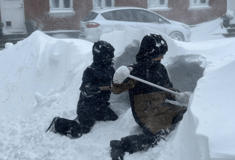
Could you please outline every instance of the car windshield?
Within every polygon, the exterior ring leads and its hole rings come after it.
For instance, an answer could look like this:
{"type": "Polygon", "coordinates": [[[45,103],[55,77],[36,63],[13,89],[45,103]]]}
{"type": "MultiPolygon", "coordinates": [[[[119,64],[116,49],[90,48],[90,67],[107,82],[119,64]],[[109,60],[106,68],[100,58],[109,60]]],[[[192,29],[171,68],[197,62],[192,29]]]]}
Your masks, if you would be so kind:
{"type": "Polygon", "coordinates": [[[98,13],[92,12],[91,12],[82,20],[85,21],[93,20],[97,17],[98,13]]]}

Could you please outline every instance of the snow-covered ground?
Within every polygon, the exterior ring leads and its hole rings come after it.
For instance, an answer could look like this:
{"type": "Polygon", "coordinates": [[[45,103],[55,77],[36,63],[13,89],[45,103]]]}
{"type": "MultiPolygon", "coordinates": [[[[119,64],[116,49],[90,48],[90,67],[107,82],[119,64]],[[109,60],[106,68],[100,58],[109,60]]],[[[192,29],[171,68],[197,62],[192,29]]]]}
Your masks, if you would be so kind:
{"type": "MultiPolygon", "coordinates": [[[[91,132],[78,139],[72,139],[49,132],[45,132],[53,117],[58,116],[74,120],[76,116],[76,106],[78,100],[82,74],[85,69],[92,61],[91,49],[93,44],[87,41],[71,39],[58,39],[52,38],[36,30],[30,37],[13,46],[9,45],[7,49],[0,51],[0,151],[0,160],[110,160],[110,149],[109,144],[110,140],[117,139],[132,134],[139,134],[139,129],[132,116],[127,94],[117,95],[112,95],[111,101],[112,107],[119,115],[119,120],[112,122],[97,122],[91,132]]],[[[159,145],[145,152],[140,152],[132,154],[125,154],[124,160],[235,160],[235,134],[234,101],[235,89],[234,85],[235,79],[235,38],[225,38],[219,33],[226,32],[215,26],[217,20],[205,23],[192,28],[192,42],[187,43],[175,41],[163,34],[169,46],[169,50],[162,63],[167,66],[172,81],[177,88],[182,91],[188,90],[193,91],[187,111],[183,119],[175,130],[167,137],[166,141],[161,141],[159,145]]],[[[110,42],[115,48],[116,62],[115,67],[134,62],[134,56],[138,50],[139,42],[143,36],[154,31],[144,28],[136,30],[128,28],[124,31],[116,31],[102,36],[103,40],[110,42]]]]}
{"type": "Polygon", "coordinates": [[[221,23],[224,21],[220,18],[219,18],[212,21],[199,24],[193,27],[191,27],[191,31],[192,33],[191,37],[191,41],[203,41],[208,40],[221,39],[225,37],[221,34],[227,34],[227,33],[226,29],[221,27],[221,23]]]}

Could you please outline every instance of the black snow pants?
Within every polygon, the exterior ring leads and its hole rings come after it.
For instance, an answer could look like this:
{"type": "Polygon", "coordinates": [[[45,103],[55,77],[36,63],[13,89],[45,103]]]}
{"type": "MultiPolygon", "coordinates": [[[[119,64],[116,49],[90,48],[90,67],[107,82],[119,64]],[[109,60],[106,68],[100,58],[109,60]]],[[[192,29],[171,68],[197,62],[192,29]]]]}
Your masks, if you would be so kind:
{"type": "Polygon", "coordinates": [[[83,134],[88,133],[89,133],[96,121],[114,121],[118,119],[118,117],[114,111],[110,108],[109,107],[110,103],[108,101],[100,106],[92,107],[88,106],[90,107],[85,106],[79,107],[78,112],[78,117],[74,120],[70,120],[63,118],[58,118],[58,119],[55,123],[55,128],[56,132],[69,137],[72,138],[78,138],[82,136],[83,134]]]}
{"type": "Polygon", "coordinates": [[[157,145],[158,142],[162,139],[166,140],[165,139],[165,137],[173,130],[174,130],[177,123],[182,120],[183,116],[184,113],[182,113],[173,118],[172,123],[172,130],[163,130],[163,129],[155,134],[153,134],[148,131],[144,129],[143,130],[143,134],[137,135],[132,135],[125,137],[121,138],[121,139],[118,143],[117,140],[114,140],[110,142],[110,145],[113,151],[117,153],[110,154],[113,155],[115,156],[111,158],[114,160],[116,160],[118,156],[122,157],[121,160],[123,159],[123,156],[125,152],[129,152],[131,154],[140,151],[147,151],[148,149],[153,147],[157,145]]]}
{"type": "Polygon", "coordinates": [[[121,141],[122,148],[124,151],[125,152],[129,152],[131,154],[140,151],[146,151],[150,148],[154,147],[160,139],[156,136],[150,136],[145,134],[141,134],[139,135],[133,135],[122,138],[121,141]]]}
{"type": "Polygon", "coordinates": [[[121,147],[124,152],[129,152],[131,154],[140,151],[147,151],[148,149],[153,147],[157,145],[158,142],[169,134],[169,132],[165,130],[162,130],[160,131],[154,135],[147,134],[133,135],[122,138],[121,139],[120,147],[121,147]]]}

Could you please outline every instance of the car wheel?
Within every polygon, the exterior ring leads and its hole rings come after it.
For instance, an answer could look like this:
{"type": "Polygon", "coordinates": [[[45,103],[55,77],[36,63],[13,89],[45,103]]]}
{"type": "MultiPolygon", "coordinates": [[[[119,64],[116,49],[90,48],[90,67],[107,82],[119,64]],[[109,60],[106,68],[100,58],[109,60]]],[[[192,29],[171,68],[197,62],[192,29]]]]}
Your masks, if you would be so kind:
{"type": "Polygon", "coordinates": [[[185,41],[183,34],[179,32],[172,32],[169,36],[173,39],[180,41],[185,41]]]}

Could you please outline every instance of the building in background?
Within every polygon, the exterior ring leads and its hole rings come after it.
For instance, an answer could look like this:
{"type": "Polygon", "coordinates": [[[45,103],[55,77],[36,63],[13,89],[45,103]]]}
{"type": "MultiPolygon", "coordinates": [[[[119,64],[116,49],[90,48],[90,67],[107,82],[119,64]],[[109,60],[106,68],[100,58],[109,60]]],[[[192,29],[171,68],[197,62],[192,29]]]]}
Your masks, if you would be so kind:
{"type": "Polygon", "coordinates": [[[1,26],[3,35],[20,35],[18,34],[26,35],[30,34],[36,29],[41,30],[47,32],[78,32],[80,28],[79,24],[82,19],[88,14],[90,10],[95,9],[100,9],[110,7],[129,6],[146,8],[155,12],[169,19],[178,21],[190,25],[197,24],[203,22],[212,20],[217,18],[221,16],[226,12],[227,0],[155,0],[0,0],[0,6],[1,10],[0,14],[1,26]]]}
{"type": "Polygon", "coordinates": [[[0,0],[1,6],[1,20],[4,24],[2,31],[3,35],[20,34],[25,34],[32,31],[34,27],[39,30],[46,31],[71,30],[69,31],[79,30],[79,23],[84,17],[92,8],[92,1],[82,0],[0,0]]]}
{"type": "Polygon", "coordinates": [[[235,17],[234,19],[235,15],[235,1],[233,0],[228,0],[227,3],[227,12],[222,16],[223,22],[221,27],[222,27],[226,28],[227,32],[231,35],[233,34],[234,37],[235,33],[235,17]]]}

